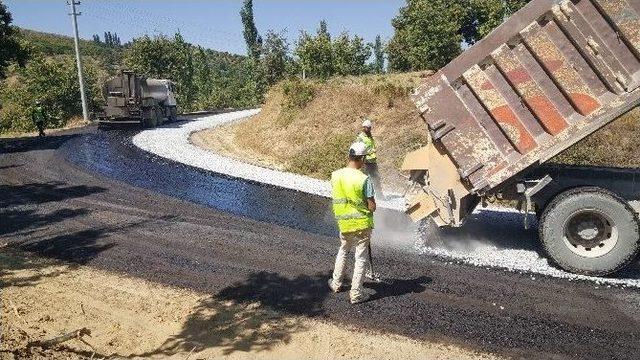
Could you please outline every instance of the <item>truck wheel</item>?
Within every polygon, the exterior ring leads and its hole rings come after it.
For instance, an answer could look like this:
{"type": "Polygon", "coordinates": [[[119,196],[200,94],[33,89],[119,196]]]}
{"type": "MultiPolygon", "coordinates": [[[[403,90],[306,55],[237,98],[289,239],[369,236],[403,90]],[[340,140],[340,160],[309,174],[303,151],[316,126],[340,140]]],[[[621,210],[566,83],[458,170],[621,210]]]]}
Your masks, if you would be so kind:
{"type": "Polygon", "coordinates": [[[167,116],[169,122],[173,122],[177,121],[177,116],[175,107],[165,107],[167,116]]]}
{"type": "Polygon", "coordinates": [[[559,195],[545,208],[540,221],[539,234],[545,250],[555,264],[565,270],[575,273],[596,276],[604,276],[620,270],[635,258],[640,248],[640,233],[636,215],[626,202],[607,190],[594,187],[584,187],[570,190],[559,195]]]}
{"type": "Polygon", "coordinates": [[[155,122],[156,126],[161,125],[163,124],[164,120],[164,118],[162,110],[159,106],[155,106],[154,109],[155,122]]]}
{"type": "Polygon", "coordinates": [[[145,117],[143,121],[143,126],[146,128],[153,128],[157,126],[156,117],[154,112],[150,110],[149,114],[146,114],[144,115],[148,117],[145,117]]]}

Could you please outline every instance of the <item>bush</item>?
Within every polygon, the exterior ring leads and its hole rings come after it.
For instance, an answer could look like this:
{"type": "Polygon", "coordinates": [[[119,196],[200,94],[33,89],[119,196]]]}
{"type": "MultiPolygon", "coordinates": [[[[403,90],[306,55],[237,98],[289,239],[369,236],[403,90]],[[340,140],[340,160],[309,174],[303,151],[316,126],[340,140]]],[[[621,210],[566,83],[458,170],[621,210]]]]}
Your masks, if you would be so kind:
{"type": "MultiPolygon", "coordinates": [[[[24,68],[13,68],[9,78],[2,82],[0,89],[0,132],[19,132],[35,130],[35,126],[32,122],[31,113],[37,100],[41,100],[49,116],[48,128],[63,127],[71,117],[82,114],[82,110],[79,86],[74,58],[70,56],[61,56],[59,57],[46,59],[38,57],[28,62],[24,68]]],[[[97,110],[101,101],[101,96],[98,85],[100,74],[95,63],[91,61],[85,61],[85,77],[87,98],[90,111],[97,110]]]]}
{"type": "Polygon", "coordinates": [[[291,161],[288,171],[321,178],[329,178],[332,172],[344,166],[347,160],[347,150],[355,138],[352,134],[338,134],[330,137],[324,142],[320,146],[312,148],[307,151],[296,154],[291,161]]]}
{"type": "Polygon", "coordinates": [[[386,100],[388,108],[392,108],[394,105],[394,100],[400,98],[407,97],[414,86],[393,83],[383,79],[376,83],[373,87],[373,92],[375,95],[384,97],[386,100]]]}
{"type": "Polygon", "coordinates": [[[297,80],[287,80],[282,83],[282,91],[284,95],[284,100],[283,107],[287,109],[299,109],[303,108],[312,101],[315,95],[315,87],[310,83],[302,81],[295,79],[297,80]]]}

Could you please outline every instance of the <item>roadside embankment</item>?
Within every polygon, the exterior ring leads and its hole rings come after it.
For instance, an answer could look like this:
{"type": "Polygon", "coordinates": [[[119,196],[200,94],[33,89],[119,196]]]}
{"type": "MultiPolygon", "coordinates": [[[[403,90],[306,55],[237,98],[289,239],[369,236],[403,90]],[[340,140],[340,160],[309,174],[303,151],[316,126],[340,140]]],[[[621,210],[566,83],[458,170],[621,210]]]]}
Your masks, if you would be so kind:
{"type": "Polygon", "coordinates": [[[227,124],[192,134],[191,141],[196,145],[242,161],[326,180],[332,171],[344,165],[346,148],[355,140],[364,116],[374,121],[373,133],[378,145],[381,170],[386,187],[398,191],[404,182],[397,170],[407,150],[416,149],[426,142],[426,131],[407,95],[409,91],[418,84],[425,73],[409,73],[388,75],[371,75],[360,77],[335,78],[323,83],[314,81],[285,81],[272,88],[267,95],[266,101],[259,115],[240,122],[227,124]]]}
{"type": "MultiPolygon", "coordinates": [[[[327,179],[333,170],[343,166],[345,149],[356,138],[363,116],[374,120],[373,134],[378,144],[380,164],[386,187],[398,191],[405,184],[398,169],[406,153],[423,145],[427,140],[427,132],[407,94],[428,74],[424,73],[408,73],[357,77],[335,78],[326,82],[306,81],[285,81],[273,87],[268,93],[260,114],[251,118],[194,133],[190,139],[195,145],[238,160],[262,166],[310,176],[319,179],[327,179]]],[[[567,164],[624,167],[640,167],[640,156],[637,151],[640,134],[640,109],[635,109],[561,154],[551,161],[567,164]]]]}

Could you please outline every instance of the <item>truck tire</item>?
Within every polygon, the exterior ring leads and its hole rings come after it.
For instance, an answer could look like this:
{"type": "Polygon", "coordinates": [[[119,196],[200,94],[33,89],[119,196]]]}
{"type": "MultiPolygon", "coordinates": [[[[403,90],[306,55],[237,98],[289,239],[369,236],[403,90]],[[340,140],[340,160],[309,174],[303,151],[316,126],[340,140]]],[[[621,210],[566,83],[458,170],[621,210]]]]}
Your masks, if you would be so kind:
{"type": "Polygon", "coordinates": [[[152,109],[149,113],[144,115],[145,117],[143,120],[143,126],[146,128],[153,128],[157,126],[157,122],[155,113],[152,109]]]}
{"type": "Polygon", "coordinates": [[[173,122],[177,121],[177,112],[175,107],[170,106],[165,108],[166,110],[167,117],[169,122],[173,122]]]}
{"type": "Polygon", "coordinates": [[[164,119],[163,112],[161,107],[156,105],[155,107],[154,105],[153,113],[155,118],[155,122],[156,126],[162,125],[164,123],[164,119]]]}
{"type": "Polygon", "coordinates": [[[569,190],[559,195],[548,204],[540,219],[539,234],[544,249],[553,262],[561,268],[573,273],[595,276],[602,276],[611,274],[622,269],[636,257],[640,248],[640,233],[636,214],[626,202],[610,191],[595,187],[582,187],[569,190]]]}

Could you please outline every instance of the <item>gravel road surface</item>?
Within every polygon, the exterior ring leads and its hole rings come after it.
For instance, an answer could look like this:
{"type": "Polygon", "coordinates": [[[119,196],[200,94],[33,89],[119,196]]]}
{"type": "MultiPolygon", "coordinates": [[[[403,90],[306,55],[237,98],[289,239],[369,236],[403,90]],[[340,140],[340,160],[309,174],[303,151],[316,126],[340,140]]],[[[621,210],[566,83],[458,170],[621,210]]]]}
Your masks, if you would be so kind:
{"type": "Polygon", "coordinates": [[[593,283],[514,273],[445,261],[415,252],[413,240],[402,233],[402,219],[391,213],[381,216],[388,233],[376,235],[379,242],[374,247],[377,270],[388,279],[387,284],[367,284],[376,294],[372,302],[350,307],[345,294],[330,295],[325,286],[337,247],[328,199],[230,178],[180,164],[141,151],[130,143],[135,131],[101,131],[89,128],[62,133],[44,140],[32,139],[3,140],[0,147],[0,242],[48,256],[166,284],[175,285],[240,301],[257,300],[276,310],[374,330],[451,343],[508,356],[536,359],[544,358],[635,359],[639,354],[640,293],[635,289],[616,287],[595,287],[593,283]]]}

